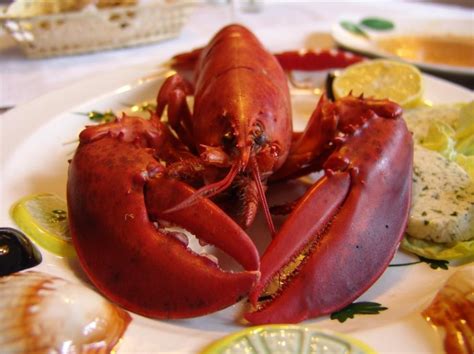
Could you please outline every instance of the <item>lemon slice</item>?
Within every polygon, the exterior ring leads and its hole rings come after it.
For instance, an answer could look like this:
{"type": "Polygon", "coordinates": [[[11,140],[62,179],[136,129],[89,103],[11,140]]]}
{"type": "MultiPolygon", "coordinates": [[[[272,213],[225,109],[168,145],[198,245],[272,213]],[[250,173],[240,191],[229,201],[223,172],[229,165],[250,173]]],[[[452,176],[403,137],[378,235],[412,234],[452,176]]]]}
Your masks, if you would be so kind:
{"type": "Polygon", "coordinates": [[[55,194],[43,193],[24,197],[13,206],[11,211],[12,217],[18,226],[32,239],[40,246],[57,255],[61,256],[72,257],[75,253],[70,236],[67,215],[67,206],[65,201],[55,194]]]}
{"type": "Polygon", "coordinates": [[[336,77],[333,83],[333,91],[336,99],[346,96],[351,93],[356,96],[363,94],[365,98],[389,99],[399,104],[405,108],[416,106],[422,102],[423,90],[423,80],[420,72],[415,66],[401,62],[389,60],[380,59],[378,60],[365,61],[350,66],[343,71],[340,75],[336,77]]]}
{"type": "Polygon", "coordinates": [[[348,336],[332,332],[294,325],[266,325],[264,326],[251,327],[235,333],[221,339],[208,346],[203,352],[203,354],[215,354],[224,353],[228,354],[247,353],[296,353],[312,352],[319,353],[328,353],[375,354],[375,351],[365,344],[348,336]]]}

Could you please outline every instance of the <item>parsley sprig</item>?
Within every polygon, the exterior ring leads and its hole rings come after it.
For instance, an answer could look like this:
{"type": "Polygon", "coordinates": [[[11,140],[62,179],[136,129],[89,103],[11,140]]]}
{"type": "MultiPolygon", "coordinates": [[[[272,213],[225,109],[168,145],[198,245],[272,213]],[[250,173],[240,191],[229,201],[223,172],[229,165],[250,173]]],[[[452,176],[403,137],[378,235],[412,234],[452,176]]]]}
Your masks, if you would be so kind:
{"type": "Polygon", "coordinates": [[[110,110],[108,110],[104,112],[95,111],[91,111],[87,113],[83,113],[81,112],[76,114],[87,116],[90,120],[95,122],[98,123],[103,123],[110,122],[116,119],[116,115],[110,110]]]}
{"type": "Polygon", "coordinates": [[[374,302],[355,302],[338,311],[331,314],[330,319],[337,320],[342,323],[346,321],[346,320],[350,318],[354,318],[354,316],[359,314],[370,315],[378,314],[382,311],[387,310],[387,307],[383,307],[381,304],[374,302]]]}
{"type": "Polygon", "coordinates": [[[450,261],[444,260],[435,260],[419,256],[418,255],[419,261],[404,263],[394,264],[390,264],[389,267],[405,266],[412,265],[422,263],[426,263],[433,269],[439,269],[448,270],[449,262],[450,261]]]}

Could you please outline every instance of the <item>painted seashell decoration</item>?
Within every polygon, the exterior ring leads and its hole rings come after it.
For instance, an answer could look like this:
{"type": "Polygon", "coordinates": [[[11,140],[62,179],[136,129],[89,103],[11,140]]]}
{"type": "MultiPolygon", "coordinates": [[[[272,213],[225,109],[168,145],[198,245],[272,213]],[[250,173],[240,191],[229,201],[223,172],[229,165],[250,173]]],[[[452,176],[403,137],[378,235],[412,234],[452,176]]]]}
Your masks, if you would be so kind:
{"type": "Polygon", "coordinates": [[[29,271],[6,276],[0,278],[0,337],[0,348],[2,353],[92,353],[108,353],[115,349],[131,320],[130,314],[112,304],[95,292],[81,285],[77,285],[66,280],[41,272],[29,271]]]}
{"type": "Polygon", "coordinates": [[[473,353],[474,347],[474,265],[469,265],[460,270],[458,270],[450,277],[439,291],[429,306],[422,312],[422,316],[432,325],[443,338],[445,351],[450,354],[466,354],[473,353]]]}

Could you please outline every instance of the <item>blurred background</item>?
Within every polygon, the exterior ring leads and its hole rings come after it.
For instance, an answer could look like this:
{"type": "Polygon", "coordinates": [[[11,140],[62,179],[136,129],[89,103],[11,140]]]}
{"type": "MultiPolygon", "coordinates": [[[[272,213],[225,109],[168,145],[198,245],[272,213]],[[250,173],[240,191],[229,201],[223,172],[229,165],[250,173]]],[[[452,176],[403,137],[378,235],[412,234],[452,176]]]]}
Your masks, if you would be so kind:
{"type": "MultiPolygon", "coordinates": [[[[32,23],[23,25],[10,21],[10,31],[27,30],[12,36],[7,33],[4,28],[0,30],[0,107],[12,107],[29,101],[51,90],[56,90],[85,78],[107,72],[118,71],[131,66],[141,66],[146,70],[150,70],[178,53],[188,51],[206,43],[215,32],[225,25],[234,22],[242,23],[255,32],[271,51],[291,50],[305,48],[331,47],[335,45],[331,35],[331,28],[343,16],[373,16],[403,18],[412,16],[429,19],[460,18],[471,23],[471,34],[474,33],[473,0],[425,1],[306,1],[248,0],[197,0],[123,0],[145,5],[157,2],[178,7],[193,6],[181,28],[174,27],[176,35],[149,42],[136,42],[140,45],[102,51],[99,45],[93,50],[83,54],[59,55],[31,58],[22,49],[32,51],[39,41],[30,30],[32,23]]],[[[149,25],[167,21],[177,21],[177,15],[145,14],[150,17],[157,16],[155,20],[148,20],[137,25],[132,13],[122,11],[120,16],[110,11],[108,21],[120,26],[119,31],[108,34],[113,45],[123,46],[116,33],[126,33],[137,27],[137,31],[146,32],[149,25]],[[129,18],[124,22],[122,15],[129,18]]],[[[71,41],[86,33],[86,21],[82,26],[65,34],[58,32],[63,22],[58,20],[53,28],[52,23],[38,21],[35,25],[54,40],[71,41]]],[[[472,76],[466,78],[459,75],[450,79],[473,89],[472,76]]],[[[84,1],[90,3],[104,0],[49,0],[57,3],[74,5],[84,1]]],[[[107,31],[93,30],[88,40],[94,41],[107,35],[107,31]]],[[[17,0],[16,3],[41,3],[33,0],[17,0]]],[[[12,1],[0,0],[0,4],[9,5],[12,1]]],[[[107,0],[111,5],[121,0],[107,0]]],[[[97,11],[90,11],[91,15],[97,15],[97,11]]],[[[66,45],[71,52],[72,46],[66,45]]]]}

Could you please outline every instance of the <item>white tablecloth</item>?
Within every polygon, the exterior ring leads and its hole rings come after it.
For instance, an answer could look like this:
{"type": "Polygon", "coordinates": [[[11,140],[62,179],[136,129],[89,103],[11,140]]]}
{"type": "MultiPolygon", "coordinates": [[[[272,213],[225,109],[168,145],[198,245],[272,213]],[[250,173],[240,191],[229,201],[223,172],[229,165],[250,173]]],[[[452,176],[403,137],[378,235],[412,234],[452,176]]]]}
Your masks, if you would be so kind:
{"type": "Polygon", "coordinates": [[[179,37],[169,40],[149,45],[82,55],[42,59],[27,59],[21,52],[12,39],[4,33],[0,33],[0,107],[18,105],[29,101],[47,92],[61,88],[84,78],[108,71],[116,71],[119,76],[121,68],[131,65],[142,65],[152,67],[178,53],[205,44],[214,33],[223,26],[232,22],[242,23],[254,31],[269,48],[274,51],[299,48],[309,44],[311,33],[330,30],[332,24],[344,15],[381,16],[424,16],[428,17],[453,16],[473,16],[472,10],[460,7],[424,3],[384,1],[358,2],[353,1],[337,2],[315,1],[268,1],[262,1],[261,12],[246,12],[236,6],[202,3],[198,5],[179,37]]]}

